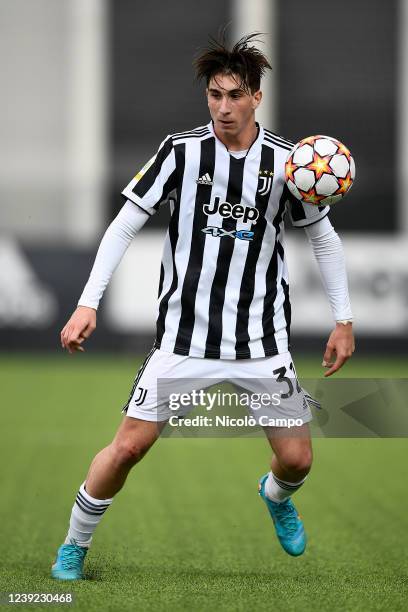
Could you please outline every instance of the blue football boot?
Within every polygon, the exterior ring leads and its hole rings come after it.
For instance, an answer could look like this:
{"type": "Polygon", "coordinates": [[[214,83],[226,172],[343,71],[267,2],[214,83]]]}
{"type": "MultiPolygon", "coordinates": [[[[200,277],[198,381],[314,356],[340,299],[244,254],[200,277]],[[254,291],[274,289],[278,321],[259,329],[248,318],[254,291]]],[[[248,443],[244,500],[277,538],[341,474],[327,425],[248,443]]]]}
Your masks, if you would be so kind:
{"type": "Polygon", "coordinates": [[[274,523],[278,539],[282,547],[289,555],[296,556],[303,554],[306,546],[306,536],[303,524],[299,516],[293,503],[290,498],[281,503],[277,503],[269,499],[265,494],[265,483],[268,477],[268,473],[260,479],[258,487],[259,494],[265,502],[274,523]]]}
{"type": "Polygon", "coordinates": [[[51,573],[53,578],[64,580],[74,580],[83,579],[83,568],[84,560],[88,550],[88,548],[77,545],[75,540],[71,540],[71,544],[64,544],[59,547],[56,560],[52,567],[51,573]]]}

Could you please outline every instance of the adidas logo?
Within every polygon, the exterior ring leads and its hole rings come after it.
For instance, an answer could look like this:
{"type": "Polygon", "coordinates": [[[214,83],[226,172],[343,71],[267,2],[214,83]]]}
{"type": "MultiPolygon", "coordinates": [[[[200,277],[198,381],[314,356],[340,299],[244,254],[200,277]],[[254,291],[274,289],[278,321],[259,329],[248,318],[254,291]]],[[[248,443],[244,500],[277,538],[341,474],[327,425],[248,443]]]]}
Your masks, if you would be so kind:
{"type": "Polygon", "coordinates": [[[208,172],[206,174],[196,180],[197,185],[198,184],[207,185],[213,185],[213,182],[208,172]]]}

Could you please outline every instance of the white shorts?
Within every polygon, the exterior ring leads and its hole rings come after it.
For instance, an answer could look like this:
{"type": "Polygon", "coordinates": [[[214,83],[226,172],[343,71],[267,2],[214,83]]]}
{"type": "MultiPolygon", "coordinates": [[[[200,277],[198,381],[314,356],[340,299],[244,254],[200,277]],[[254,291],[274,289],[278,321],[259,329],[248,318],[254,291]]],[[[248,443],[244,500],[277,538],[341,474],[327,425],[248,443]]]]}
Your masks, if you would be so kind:
{"type": "MultiPolygon", "coordinates": [[[[251,415],[261,424],[269,424],[275,419],[295,419],[304,423],[308,422],[313,418],[303,390],[298,383],[290,352],[267,357],[235,360],[200,358],[181,355],[153,348],[145,359],[137,374],[129,399],[122,411],[130,417],[152,422],[166,421],[175,416],[185,417],[198,403],[174,401],[196,390],[212,388],[225,381],[231,383],[235,389],[246,390],[239,395],[240,403],[245,399],[245,405],[251,415]],[[265,423],[265,417],[272,420],[265,423]]],[[[218,393],[218,405],[225,397],[218,393]]],[[[208,401],[214,401],[213,408],[215,413],[217,408],[215,400],[208,401]]]]}

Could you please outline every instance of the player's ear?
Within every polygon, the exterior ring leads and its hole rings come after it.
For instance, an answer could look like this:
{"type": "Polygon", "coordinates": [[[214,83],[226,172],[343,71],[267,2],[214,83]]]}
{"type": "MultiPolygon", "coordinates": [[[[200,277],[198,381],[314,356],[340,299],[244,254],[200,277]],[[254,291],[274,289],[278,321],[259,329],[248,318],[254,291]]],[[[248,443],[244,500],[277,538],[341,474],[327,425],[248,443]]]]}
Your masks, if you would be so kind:
{"type": "Polygon", "coordinates": [[[262,99],[262,92],[263,91],[259,90],[253,94],[253,109],[255,110],[259,105],[262,99]]]}

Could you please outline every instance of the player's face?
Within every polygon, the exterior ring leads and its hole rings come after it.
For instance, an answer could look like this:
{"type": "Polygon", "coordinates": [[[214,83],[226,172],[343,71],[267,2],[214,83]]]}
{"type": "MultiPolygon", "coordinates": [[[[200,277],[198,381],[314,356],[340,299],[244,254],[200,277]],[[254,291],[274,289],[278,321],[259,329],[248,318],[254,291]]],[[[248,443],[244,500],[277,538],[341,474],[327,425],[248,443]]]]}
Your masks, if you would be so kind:
{"type": "Polygon", "coordinates": [[[240,80],[238,76],[235,78],[230,75],[219,74],[211,78],[206,92],[210,114],[217,132],[218,133],[227,137],[236,137],[251,124],[254,122],[254,113],[261,100],[262,95],[261,90],[252,94],[245,91],[240,85],[240,80]]]}

